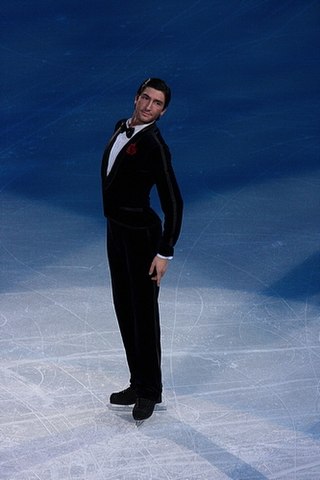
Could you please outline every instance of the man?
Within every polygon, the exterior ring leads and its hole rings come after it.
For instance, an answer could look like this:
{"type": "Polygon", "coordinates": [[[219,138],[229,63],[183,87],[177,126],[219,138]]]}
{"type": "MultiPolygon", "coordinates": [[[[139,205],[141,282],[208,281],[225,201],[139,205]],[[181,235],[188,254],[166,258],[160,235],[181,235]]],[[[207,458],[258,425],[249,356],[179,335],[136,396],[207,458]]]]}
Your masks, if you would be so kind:
{"type": "Polygon", "coordinates": [[[158,300],[160,282],[174,253],[174,247],[179,235],[181,226],[183,203],[171,163],[170,153],[155,122],[165,113],[171,98],[171,90],[162,79],[150,78],[139,87],[135,97],[132,117],[126,120],[121,120],[116,124],[114,133],[103,155],[101,172],[104,213],[107,218],[107,247],[112,287],[114,306],[126,354],[130,375],[130,386],[121,392],[113,393],[110,398],[110,403],[116,405],[134,405],[132,414],[136,421],[143,420],[151,416],[157,403],[162,402],[161,356],[160,331],[158,300]],[[156,187],[164,217],[163,223],[150,205],[149,193],[154,185],[156,187]]]}

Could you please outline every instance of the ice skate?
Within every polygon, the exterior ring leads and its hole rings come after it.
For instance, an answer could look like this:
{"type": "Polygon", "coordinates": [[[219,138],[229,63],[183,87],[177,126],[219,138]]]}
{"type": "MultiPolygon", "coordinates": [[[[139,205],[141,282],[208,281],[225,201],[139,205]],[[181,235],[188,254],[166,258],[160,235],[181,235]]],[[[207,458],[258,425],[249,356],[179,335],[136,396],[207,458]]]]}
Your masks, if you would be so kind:
{"type": "Polygon", "coordinates": [[[124,406],[127,410],[131,405],[131,409],[134,404],[135,404],[137,397],[135,390],[131,387],[129,387],[119,392],[116,392],[111,394],[110,399],[109,408],[115,410],[121,410],[124,406]]]}
{"type": "Polygon", "coordinates": [[[133,408],[132,414],[137,426],[141,425],[140,421],[141,422],[151,417],[154,411],[156,403],[156,401],[149,399],[138,397],[136,402],[133,408]]]}

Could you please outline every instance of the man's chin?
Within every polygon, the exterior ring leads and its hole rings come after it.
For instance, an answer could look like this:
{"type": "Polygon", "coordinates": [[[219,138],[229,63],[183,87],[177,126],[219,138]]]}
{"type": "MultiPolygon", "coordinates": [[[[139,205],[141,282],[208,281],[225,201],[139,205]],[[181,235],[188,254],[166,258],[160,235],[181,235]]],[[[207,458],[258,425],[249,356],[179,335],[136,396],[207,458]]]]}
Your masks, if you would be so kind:
{"type": "Polygon", "coordinates": [[[147,124],[151,123],[157,119],[152,116],[153,115],[145,114],[141,113],[138,117],[134,117],[131,123],[132,126],[139,125],[147,124]]]}
{"type": "Polygon", "coordinates": [[[143,119],[144,123],[148,123],[153,121],[153,117],[151,115],[147,114],[142,114],[141,117],[143,119]]]}

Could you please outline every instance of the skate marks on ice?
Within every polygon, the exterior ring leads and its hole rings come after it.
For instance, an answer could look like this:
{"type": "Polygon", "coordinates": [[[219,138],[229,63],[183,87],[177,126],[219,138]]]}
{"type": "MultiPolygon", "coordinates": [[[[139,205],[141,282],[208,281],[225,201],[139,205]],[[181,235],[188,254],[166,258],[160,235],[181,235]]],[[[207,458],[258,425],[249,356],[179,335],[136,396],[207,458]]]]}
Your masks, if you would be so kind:
{"type": "MultiPolygon", "coordinates": [[[[133,437],[137,448],[143,448],[150,459],[158,466],[159,470],[154,478],[160,479],[195,478],[211,479],[213,474],[216,480],[223,479],[242,480],[243,478],[255,480],[265,480],[267,477],[245,461],[230,452],[205,433],[201,433],[201,426],[197,429],[197,422],[199,415],[194,416],[194,411],[185,404],[178,405],[179,415],[173,405],[159,406],[150,418],[136,423],[132,418],[130,407],[125,407],[118,410],[114,408],[109,409],[115,414],[121,426],[121,421],[131,426],[133,430],[127,429],[127,435],[133,437]],[[178,418],[184,412],[185,418],[194,421],[193,425],[178,418]],[[154,448],[157,444],[161,445],[162,452],[154,448]],[[164,453],[163,445],[168,447],[164,453]],[[134,430],[134,426],[139,427],[134,430]]],[[[107,415],[103,414],[99,417],[102,422],[110,421],[107,415]]],[[[123,472],[119,478],[126,478],[123,472]]],[[[207,418],[210,422],[210,413],[207,418]]]]}
{"type": "MultiPolygon", "coordinates": [[[[124,480],[130,478],[166,480],[173,480],[177,478],[214,480],[257,480],[283,478],[302,478],[293,476],[294,472],[305,471],[311,472],[312,462],[301,464],[298,458],[296,466],[286,464],[285,451],[293,448],[291,433],[283,429],[257,418],[234,411],[200,398],[183,397],[180,404],[169,404],[167,413],[156,413],[137,429],[129,414],[115,415],[107,409],[102,408],[80,412],[68,415],[69,423],[68,427],[59,425],[59,416],[50,420],[56,424],[55,431],[32,438],[26,434],[25,440],[19,442],[12,440],[12,447],[2,448],[0,456],[1,464],[0,468],[2,480],[19,480],[43,478],[47,480],[66,479],[80,478],[92,480],[103,478],[111,478],[124,480]],[[249,429],[251,440],[246,442],[245,437],[249,429]],[[281,469],[279,454],[280,450],[283,456],[281,469]],[[253,449],[251,439],[255,445],[253,449]]],[[[304,440],[306,448],[315,449],[311,440],[304,440]]],[[[24,425],[29,431],[32,425],[24,425]]],[[[318,477],[309,475],[310,480],[318,477]]],[[[298,434],[295,442],[299,442],[298,434]]],[[[313,460],[314,468],[317,463],[313,460]]]]}

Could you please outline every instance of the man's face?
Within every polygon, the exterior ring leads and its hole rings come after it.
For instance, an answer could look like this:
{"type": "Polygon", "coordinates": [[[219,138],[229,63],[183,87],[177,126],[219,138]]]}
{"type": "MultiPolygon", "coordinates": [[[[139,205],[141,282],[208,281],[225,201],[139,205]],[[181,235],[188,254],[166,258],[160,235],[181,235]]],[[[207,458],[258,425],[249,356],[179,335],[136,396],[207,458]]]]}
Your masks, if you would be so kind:
{"type": "Polygon", "coordinates": [[[135,108],[132,121],[132,125],[139,125],[152,122],[156,120],[165,113],[164,104],[165,106],[165,96],[163,92],[150,87],[146,87],[140,95],[136,96],[135,101],[135,108]]]}

